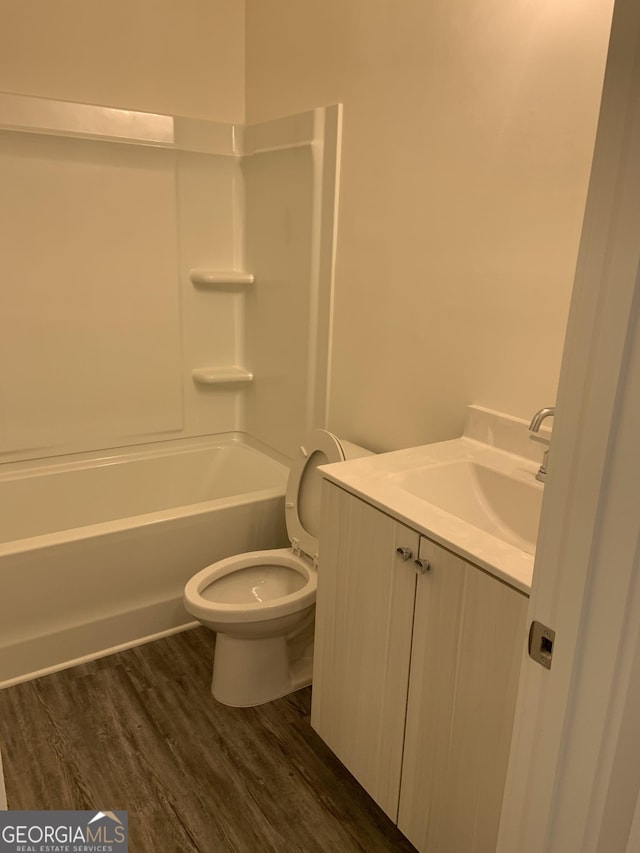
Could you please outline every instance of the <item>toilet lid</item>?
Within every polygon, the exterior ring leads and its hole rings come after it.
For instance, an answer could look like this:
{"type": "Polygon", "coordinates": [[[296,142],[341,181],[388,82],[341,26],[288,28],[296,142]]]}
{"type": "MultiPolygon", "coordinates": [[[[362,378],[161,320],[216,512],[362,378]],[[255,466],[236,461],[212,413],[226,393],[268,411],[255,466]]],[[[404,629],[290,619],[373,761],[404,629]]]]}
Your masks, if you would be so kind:
{"type": "Polygon", "coordinates": [[[325,430],[318,429],[309,433],[298,450],[289,475],[286,494],[285,510],[287,530],[293,549],[302,551],[313,559],[317,558],[321,510],[321,493],[322,475],[317,466],[345,460],[345,454],[337,438],[325,430]]]}

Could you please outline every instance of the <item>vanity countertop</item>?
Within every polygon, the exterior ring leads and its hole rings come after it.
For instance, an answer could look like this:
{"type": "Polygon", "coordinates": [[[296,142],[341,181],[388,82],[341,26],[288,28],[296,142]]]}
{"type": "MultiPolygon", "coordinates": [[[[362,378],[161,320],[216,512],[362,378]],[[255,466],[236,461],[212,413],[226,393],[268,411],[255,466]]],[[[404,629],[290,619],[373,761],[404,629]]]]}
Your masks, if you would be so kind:
{"type": "MultiPolygon", "coordinates": [[[[323,476],[516,588],[528,594],[531,588],[537,527],[543,486],[534,479],[539,465],[531,459],[491,445],[466,435],[458,439],[390,452],[322,466],[323,476]],[[474,483],[474,472],[492,477],[497,484],[497,523],[481,521],[485,529],[465,519],[466,509],[456,515],[437,505],[438,499],[432,499],[428,490],[418,488],[424,475],[429,483],[442,478],[443,470],[446,478],[451,473],[468,490],[471,503],[477,499],[471,492],[482,492],[474,483]],[[521,496],[525,507],[522,511],[529,526],[526,538],[519,538],[508,525],[500,526],[501,520],[509,515],[521,496]]],[[[454,485],[447,490],[454,496],[454,512],[457,507],[454,485]]],[[[490,519],[491,512],[484,515],[490,519]]]]}

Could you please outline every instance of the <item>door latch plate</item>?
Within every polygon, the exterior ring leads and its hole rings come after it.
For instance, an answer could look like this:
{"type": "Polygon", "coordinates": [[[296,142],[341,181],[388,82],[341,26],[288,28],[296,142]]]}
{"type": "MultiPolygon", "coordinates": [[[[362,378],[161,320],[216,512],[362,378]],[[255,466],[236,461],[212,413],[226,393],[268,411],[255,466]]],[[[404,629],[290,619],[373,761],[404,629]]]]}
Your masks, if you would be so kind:
{"type": "Polygon", "coordinates": [[[549,628],[540,622],[534,620],[530,626],[528,647],[529,655],[532,659],[547,669],[551,668],[553,648],[555,641],[555,631],[549,628]]]}

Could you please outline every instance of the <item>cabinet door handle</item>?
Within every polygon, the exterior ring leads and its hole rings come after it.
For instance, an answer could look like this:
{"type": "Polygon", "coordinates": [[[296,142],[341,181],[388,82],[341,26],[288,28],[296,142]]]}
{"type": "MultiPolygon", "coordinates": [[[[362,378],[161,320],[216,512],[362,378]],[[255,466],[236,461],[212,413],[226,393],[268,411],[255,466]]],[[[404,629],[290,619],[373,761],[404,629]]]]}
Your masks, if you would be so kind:
{"type": "Polygon", "coordinates": [[[431,569],[431,564],[428,560],[424,559],[416,558],[414,562],[418,574],[423,574],[427,572],[431,569]]]}
{"type": "Polygon", "coordinates": [[[407,561],[411,559],[413,555],[412,549],[405,547],[396,547],[396,553],[400,556],[403,561],[407,561]]]}

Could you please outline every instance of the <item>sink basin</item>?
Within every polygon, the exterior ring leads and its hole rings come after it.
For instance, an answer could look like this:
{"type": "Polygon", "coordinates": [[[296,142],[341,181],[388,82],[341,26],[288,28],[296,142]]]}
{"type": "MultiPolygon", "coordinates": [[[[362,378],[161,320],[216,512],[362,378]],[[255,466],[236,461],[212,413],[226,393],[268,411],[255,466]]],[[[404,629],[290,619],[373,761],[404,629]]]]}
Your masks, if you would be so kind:
{"type": "Polygon", "coordinates": [[[456,517],[521,549],[530,554],[534,554],[541,508],[543,489],[532,476],[531,482],[514,477],[499,470],[467,460],[458,460],[440,464],[433,464],[392,475],[389,481],[395,486],[456,517]]]}

